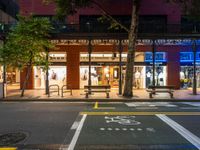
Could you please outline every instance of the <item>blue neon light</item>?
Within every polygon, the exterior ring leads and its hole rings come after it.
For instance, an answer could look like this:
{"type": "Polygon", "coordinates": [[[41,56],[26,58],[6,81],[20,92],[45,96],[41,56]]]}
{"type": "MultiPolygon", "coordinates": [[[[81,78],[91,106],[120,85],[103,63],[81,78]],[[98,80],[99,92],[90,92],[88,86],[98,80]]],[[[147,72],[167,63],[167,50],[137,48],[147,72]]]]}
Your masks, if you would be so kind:
{"type": "MultiPolygon", "coordinates": [[[[166,62],[167,61],[166,58],[166,53],[164,52],[156,52],[155,57],[155,62],[166,62]]],[[[152,52],[145,52],[145,62],[153,62],[153,56],[152,52]]]]}
{"type": "MultiPolygon", "coordinates": [[[[193,62],[194,56],[193,52],[180,52],[180,62],[193,62]]],[[[196,55],[196,61],[200,62],[200,52],[197,52],[196,55]]]]}

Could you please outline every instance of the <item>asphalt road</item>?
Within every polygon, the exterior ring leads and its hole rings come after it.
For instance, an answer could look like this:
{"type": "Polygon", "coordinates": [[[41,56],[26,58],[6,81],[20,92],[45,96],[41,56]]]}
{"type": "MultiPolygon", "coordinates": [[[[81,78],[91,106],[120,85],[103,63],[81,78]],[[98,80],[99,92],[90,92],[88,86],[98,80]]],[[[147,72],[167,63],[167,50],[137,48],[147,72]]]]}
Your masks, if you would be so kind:
{"type": "Polygon", "coordinates": [[[22,102],[18,103],[0,103],[0,145],[14,147],[25,150],[33,149],[50,150],[50,149],[71,150],[75,149],[80,150],[100,150],[104,149],[129,150],[139,149],[174,150],[196,150],[200,149],[200,130],[199,126],[200,122],[200,103],[182,103],[154,102],[108,103],[73,103],[57,102],[47,103],[22,102]],[[5,145],[1,145],[1,135],[8,133],[15,133],[18,132],[26,133],[27,138],[15,144],[5,145]]]}

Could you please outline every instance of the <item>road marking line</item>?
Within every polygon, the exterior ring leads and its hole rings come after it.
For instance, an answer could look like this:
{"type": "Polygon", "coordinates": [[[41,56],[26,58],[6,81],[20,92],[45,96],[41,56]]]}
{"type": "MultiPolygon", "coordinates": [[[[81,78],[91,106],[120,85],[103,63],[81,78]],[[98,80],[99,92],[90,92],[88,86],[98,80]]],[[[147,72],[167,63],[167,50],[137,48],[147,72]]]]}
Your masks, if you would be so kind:
{"type": "Polygon", "coordinates": [[[182,102],[182,104],[186,104],[191,106],[200,107],[200,102],[182,102]]]}
{"type": "Polygon", "coordinates": [[[185,128],[176,122],[165,115],[163,114],[157,114],[155,115],[171,127],[181,135],[187,140],[200,150],[200,138],[195,135],[185,128]]]}
{"type": "Polygon", "coordinates": [[[77,129],[72,139],[70,144],[69,145],[68,150],[74,150],[76,143],[80,134],[85,120],[87,116],[87,114],[84,114],[77,129]]]}
{"type": "Polygon", "coordinates": [[[17,148],[15,147],[3,147],[5,148],[0,148],[0,150],[17,150],[17,148]]]}
{"type": "Polygon", "coordinates": [[[143,107],[139,106],[141,107],[136,107],[136,109],[140,110],[144,109],[145,110],[150,109],[148,110],[153,109],[159,109],[156,107],[143,107]]]}
{"type": "Polygon", "coordinates": [[[200,109],[200,107],[180,107],[180,109],[195,110],[196,110],[200,109]]]}
{"type": "Polygon", "coordinates": [[[77,129],[80,122],[81,121],[75,121],[71,127],[70,129],[73,130],[77,129]]]}
{"type": "Polygon", "coordinates": [[[98,102],[95,102],[94,108],[92,109],[98,109],[98,102]]]}
{"type": "Polygon", "coordinates": [[[99,107],[95,109],[101,110],[99,109],[115,109],[115,107],[99,107]]]}
{"type": "MultiPolygon", "coordinates": [[[[155,115],[159,113],[157,112],[80,112],[81,115],[88,114],[86,115],[97,116],[111,115],[116,116],[114,115],[121,116],[127,116],[134,115],[132,116],[141,115],[146,115],[144,116],[148,115],[146,116],[155,115]]],[[[189,116],[191,115],[195,116],[196,114],[196,116],[200,115],[200,112],[159,112],[160,114],[173,115],[181,116],[184,115],[189,115],[189,116]]]]}

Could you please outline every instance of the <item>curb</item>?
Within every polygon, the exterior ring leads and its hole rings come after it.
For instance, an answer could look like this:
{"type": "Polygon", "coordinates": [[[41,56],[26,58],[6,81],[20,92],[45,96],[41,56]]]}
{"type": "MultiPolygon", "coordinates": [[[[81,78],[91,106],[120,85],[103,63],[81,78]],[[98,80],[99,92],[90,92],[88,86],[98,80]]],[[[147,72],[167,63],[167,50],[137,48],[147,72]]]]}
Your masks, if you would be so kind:
{"type": "Polygon", "coordinates": [[[54,98],[50,99],[46,98],[41,99],[31,98],[27,98],[16,100],[18,99],[11,99],[7,98],[9,99],[0,99],[0,103],[5,102],[75,102],[73,103],[80,102],[117,102],[115,103],[120,102],[200,102],[200,100],[196,100],[192,99],[191,100],[185,99],[132,99],[134,98],[130,99],[128,98],[120,99],[93,99],[95,98],[91,99],[90,98],[86,99],[58,99],[54,98]]]}

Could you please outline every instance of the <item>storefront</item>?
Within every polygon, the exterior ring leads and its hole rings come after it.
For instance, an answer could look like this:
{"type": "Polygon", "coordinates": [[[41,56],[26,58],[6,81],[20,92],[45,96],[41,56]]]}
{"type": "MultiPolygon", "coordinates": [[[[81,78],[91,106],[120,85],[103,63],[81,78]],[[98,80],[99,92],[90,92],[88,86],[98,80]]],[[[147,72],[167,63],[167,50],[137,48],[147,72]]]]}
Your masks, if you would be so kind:
{"type": "MultiPolygon", "coordinates": [[[[67,80],[67,68],[65,64],[66,64],[66,53],[57,53],[53,52],[55,53],[50,53],[49,56],[50,64],[48,72],[49,74],[48,78],[49,80],[49,85],[57,84],[58,85],[61,87],[63,86],[61,85],[66,85],[67,83],[66,78],[67,80]]],[[[34,88],[37,89],[44,89],[45,87],[46,77],[46,73],[41,66],[35,67],[37,66],[33,67],[34,73],[34,88]]]]}
{"type": "MultiPolygon", "coordinates": [[[[194,77],[193,73],[194,69],[193,71],[193,64],[194,56],[193,52],[180,52],[180,61],[181,65],[180,78],[181,88],[188,89],[186,88],[191,88],[193,84],[193,75],[194,77]]],[[[196,74],[197,84],[197,88],[200,88],[200,52],[197,52],[196,63],[197,67],[196,68],[196,74]]]]}
{"type": "MultiPolygon", "coordinates": [[[[112,88],[118,88],[119,84],[119,54],[115,54],[109,53],[105,54],[99,53],[94,53],[92,54],[91,55],[91,64],[92,62],[91,71],[91,77],[92,85],[99,85],[110,84],[112,88]]],[[[152,53],[150,52],[136,52],[135,57],[135,65],[133,70],[134,76],[134,81],[133,85],[135,89],[142,89],[147,87],[153,83],[153,76],[152,57],[152,53]]],[[[166,71],[166,53],[162,52],[157,52],[156,55],[155,60],[156,58],[155,77],[156,85],[166,85],[167,74],[166,71]]],[[[81,55],[80,53],[80,88],[83,88],[85,84],[86,86],[88,83],[89,74],[88,59],[88,54],[86,54],[82,53],[81,55]]],[[[125,75],[126,65],[125,67],[126,62],[127,54],[123,53],[122,56],[122,86],[124,85],[125,81],[125,75]]]]}
{"type": "MultiPolygon", "coordinates": [[[[163,52],[156,52],[155,57],[155,69],[154,71],[155,75],[154,80],[155,78],[155,85],[166,85],[167,81],[167,66],[166,68],[167,62],[167,53],[163,52]]],[[[145,73],[146,71],[146,87],[148,87],[148,86],[153,84],[153,56],[152,52],[146,52],[145,55],[145,61],[147,64],[146,69],[145,73]]]]}
{"type": "MultiPolygon", "coordinates": [[[[110,84],[114,89],[115,87],[117,88],[119,84],[119,55],[117,54],[108,53],[106,54],[99,53],[95,53],[91,55],[92,62],[91,71],[91,77],[92,85],[101,85],[110,84]]],[[[85,84],[86,86],[88,83],[89,73],[88,54],[81,53],[80,56],[80,88],[83,88],[85,84]]],[[[123,65],[125,65],[126,58],[126,54],[122,54],[122,57],[123,65]]]]}

